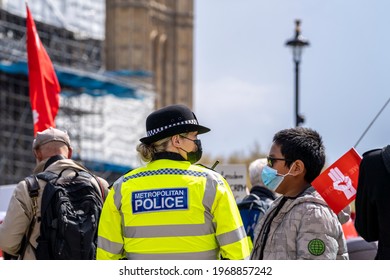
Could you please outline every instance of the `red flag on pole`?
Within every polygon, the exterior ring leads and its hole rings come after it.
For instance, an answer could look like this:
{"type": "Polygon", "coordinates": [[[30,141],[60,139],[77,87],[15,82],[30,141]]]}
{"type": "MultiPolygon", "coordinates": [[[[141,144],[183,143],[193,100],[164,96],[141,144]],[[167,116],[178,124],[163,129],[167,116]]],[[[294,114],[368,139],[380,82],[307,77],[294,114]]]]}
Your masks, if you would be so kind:
{"type": "Polygon", "coordinates": [[[337,214],[348,205],[356,198],[357,182],[358,184],[359,166],[361,161],[361,157],[354,148],[352,148],[319,175],[312,183],[313,187],[318,191],[333,211],[337,214]]]}
{"type": "Polygon", "coordinates": [[[28,6],[26,4],[27,14],[27,44],[28,66],[29,89],[31,106],[33,115],[34,127],[34,136],[38,132],[50,127],[55,127],[55,118],[57,114],[59,106],[59,93],[61,89],[52,64],[51,60],[41,42],[37,32],[35,24],[28,6]]]}

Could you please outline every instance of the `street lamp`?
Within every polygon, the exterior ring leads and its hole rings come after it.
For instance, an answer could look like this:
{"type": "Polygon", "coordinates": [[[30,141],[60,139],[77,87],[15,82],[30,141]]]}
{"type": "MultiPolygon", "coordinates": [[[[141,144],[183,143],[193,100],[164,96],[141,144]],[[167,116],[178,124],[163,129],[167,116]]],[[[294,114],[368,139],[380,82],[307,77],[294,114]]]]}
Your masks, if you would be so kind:
{"type": "Polygon", "coordinates": [[[295,36],[292,40],[288,40],[285,45],[292,48],[293,60],[295,64],[295,107],[296,125],[297,127],[302,123],[304,122],[304,118],[303,116],[299,114],[299,65],[301,61],[301,57],[302,53],[304,47],[309,46],[309,41],[303,38],[301,34],[300,25],[300,20],[299,19],[295,20],[295,36]]]}

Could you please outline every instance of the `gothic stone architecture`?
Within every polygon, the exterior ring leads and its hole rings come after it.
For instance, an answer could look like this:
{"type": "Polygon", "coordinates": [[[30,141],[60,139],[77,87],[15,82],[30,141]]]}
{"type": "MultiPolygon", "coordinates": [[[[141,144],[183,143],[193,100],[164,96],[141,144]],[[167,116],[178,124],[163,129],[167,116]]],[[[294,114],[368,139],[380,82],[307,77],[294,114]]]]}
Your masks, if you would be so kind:
{"type": "Polygon", "coordinates": [[[105,62],[107,70],[116,70],[147,71],[151,73],[150,81],[154,86],[157,93],[155,106],[158,108],[175,103],[185,104],[191,108],[193,107],[193,26],[193,0],[106,0],[106,39],[105,62]]]}

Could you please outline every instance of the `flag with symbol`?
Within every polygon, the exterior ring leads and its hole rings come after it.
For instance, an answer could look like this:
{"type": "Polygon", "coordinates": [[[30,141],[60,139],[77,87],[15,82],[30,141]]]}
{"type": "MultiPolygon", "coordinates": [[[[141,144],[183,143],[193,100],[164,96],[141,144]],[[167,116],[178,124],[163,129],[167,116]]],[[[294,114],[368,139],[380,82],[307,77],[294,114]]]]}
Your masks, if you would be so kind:
{"type": "Polygon", "coordinates": [[[348,205],[356,198],[359,170],[359,166],[361,161],[361,157],[355,149],[353,147],[318,176],[312,183],[313,187],[317,190],[333,211],[337,214],[348,205]]]}

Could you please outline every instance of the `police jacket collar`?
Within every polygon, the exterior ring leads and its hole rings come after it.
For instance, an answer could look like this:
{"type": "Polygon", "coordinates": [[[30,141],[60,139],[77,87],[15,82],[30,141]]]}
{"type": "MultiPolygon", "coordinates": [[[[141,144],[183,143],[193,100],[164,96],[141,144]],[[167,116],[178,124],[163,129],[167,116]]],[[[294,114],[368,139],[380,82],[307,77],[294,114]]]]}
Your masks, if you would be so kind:
{"type": "Polygon", "coordinates": [[[153,158],[153,162],[155,160],[163,159],[167,159],[179,161],[186,161],[179,153],[169,152],[159,152],[161,153],[156,153],[153,158]]]}

